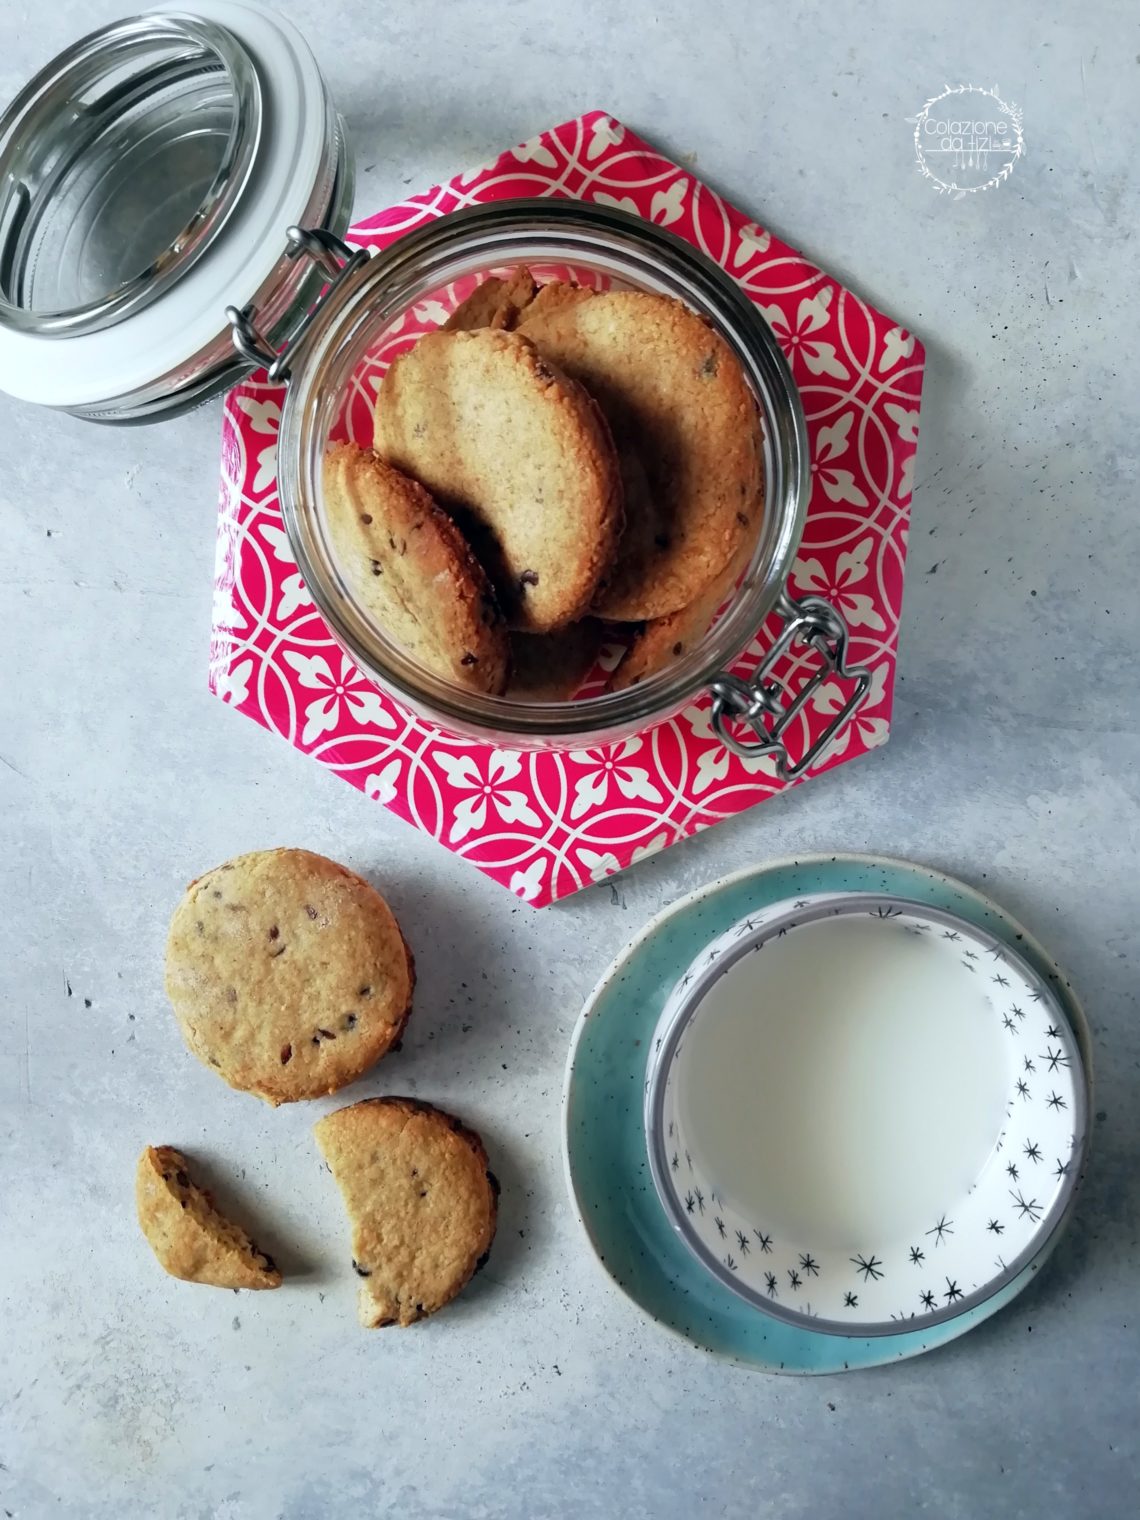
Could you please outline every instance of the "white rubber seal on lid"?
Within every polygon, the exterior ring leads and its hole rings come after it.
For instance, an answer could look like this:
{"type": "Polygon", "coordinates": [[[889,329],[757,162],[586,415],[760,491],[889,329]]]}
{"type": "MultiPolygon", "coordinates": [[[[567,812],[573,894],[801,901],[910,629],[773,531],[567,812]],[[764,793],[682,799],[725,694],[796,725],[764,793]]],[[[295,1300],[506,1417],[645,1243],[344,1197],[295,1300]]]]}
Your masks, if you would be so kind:
{"type": "Polygon", "coordinates": [[[196,0],[187,10],[230,31],[246,50],[258,75],[262,93],[263,129],[249,179],[236,207],[215,241],[171,290],[141,310],[104,329],[67,338],[0,329],[0,388],[19,399],[56,408],[85,407],[116,401],[177,371],[226,331],[225,306],[246,304],[266,281],[284,256],[286,228],[303,216],[324,164],[327,107],[324,85],[312,53],[296,28],[282,16],[240,0],[196,0]]]}

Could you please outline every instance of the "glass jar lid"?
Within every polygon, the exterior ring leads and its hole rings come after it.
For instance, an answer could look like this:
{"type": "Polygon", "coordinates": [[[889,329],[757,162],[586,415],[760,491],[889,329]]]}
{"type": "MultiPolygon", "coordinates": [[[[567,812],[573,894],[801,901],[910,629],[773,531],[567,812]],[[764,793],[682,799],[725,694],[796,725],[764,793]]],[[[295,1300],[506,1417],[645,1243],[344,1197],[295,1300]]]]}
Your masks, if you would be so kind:
{"type": "Polygon", "coordinates": [[[330,120],[336,119],[315,62],[299,33],[283,17],[238,0],[196,0],[192,14],[151,11],[95,31],[49,63],[0,117],[0,387],[23,400],[72,409],[91,408],[171,378],[179,387],[188,383],[187,366],[226,333],[225,307],[252,301],[283,260],[285,228],[309,213],[315,185],[329,174],[330,120]]]}
{"type": "Polygon", "coordinates": [[[259,79],[245,50],[226,30],[193,17],[161,16],[121,21],[87,37],[29,85],[12,109],[0,148],[0,178],[6,189],[0,214],[0,319],[28,333],[72,335],[104,327],[148,303],[185,274],[232,212],[249,175],[261,130],[262,105],[259,79]]]}

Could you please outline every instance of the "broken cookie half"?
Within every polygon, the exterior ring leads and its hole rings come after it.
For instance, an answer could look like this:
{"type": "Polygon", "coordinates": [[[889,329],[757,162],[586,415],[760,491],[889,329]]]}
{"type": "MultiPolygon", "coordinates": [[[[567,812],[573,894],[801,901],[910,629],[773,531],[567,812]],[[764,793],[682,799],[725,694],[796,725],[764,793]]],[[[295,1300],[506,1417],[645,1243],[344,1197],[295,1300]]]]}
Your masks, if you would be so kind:
{"type": "Polygon", "coordinates": [[[271,1257],[259,1249],[242,1228],[225,1217],[216,1207],[210,1194],[191,1179],[188,1160],[176,1149],[165,1147],[146,1147],[139,1160],[136,1175],[136,1201],[139,1224],[161,1266],[172,1276],[188,1281],[224,1288],[266,1289],[279,1287],[283,1279],[271,1257]]]}
{"type": "Polygon", "coordinates": [[[353,1231],[353,1268],[360,1279],[359,1316],[365,1328],[410,1324],[436,1311],[456,1296],[486,1260],[496,1228],[498,1188],[480,1137],[452,1116],[425,1103],[405,1098],[376,1098],[335,1111],[313,1126],[317,1143],[341,1191],[353,1231]]]}

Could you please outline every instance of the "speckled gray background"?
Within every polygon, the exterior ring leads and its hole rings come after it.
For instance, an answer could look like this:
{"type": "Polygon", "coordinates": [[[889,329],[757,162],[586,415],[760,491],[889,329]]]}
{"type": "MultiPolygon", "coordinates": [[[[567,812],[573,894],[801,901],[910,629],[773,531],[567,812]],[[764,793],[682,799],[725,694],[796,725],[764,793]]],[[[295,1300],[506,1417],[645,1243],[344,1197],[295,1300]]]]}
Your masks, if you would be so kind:
{"type": "MultiPolygon", "coordinates": [[[[1138,931],[1140,919],[1140,504],[1137,499],[1139,13],[1133,3],[1005,4],[537,3],[284,0],[315,46],[358,144],[360,209],[370,211],[590,106],[605,106],[674,154],[691,154],[712,184],[924,336],[929,352],[894,734],[889,747],[540,916],[205,693],[216,496],[217,410],[148,431],[109,432],[0,400],[3,633],[0,694],[0,1514],[234,1520],[360,1516],[758,1515],[1125,1516],[1138,1492],[1138,931]],[[949,1350],[877,1373],[815,1381],[773,1379],[719,1365],[641,1322],[590,1260],[564,1200],[557,1129],[565,1046],[581,1000],[610,958],[660,905],[721,872],[791,851],[847,848],[911,855],[989,889],[1054,947],[1087,1003],[1099,1065],[1094,1163],[1072,1230],[1046,1274],[1015,1306],[949,1350]],[[505,1185],[500,1239],[489,1268],[452,1311],[410,1332],[367,1335],[356,1327],[341,1202],[317,1165],[308,1124],[331,1103],[276,1112],[228,1091],[185,1053],[160,991],[164,921],[186,879],[226,854],[282,841],[323,850],[382,880],[421,955],[422,985],[405,1049],[355,1093],[406,1089],[456,1105],[486,1132],[505,1185]],[[182,1287],[160,1274],[138,1236],[130,1200],[132,1163],[145,1141],[175,1141],[208,1158],[226,1193],[246,1201],[291,1275],[280,1293],[235,1297],[182,1287]],[[1004,188],[950,205],[916,174],[907,117],[945,83],[994,83],[1023,106],[1028,153],[1004,188]]],[[[14,1],[0,12],[0,96],[80,32],[126,8],[119,0],[14,1]]]]}

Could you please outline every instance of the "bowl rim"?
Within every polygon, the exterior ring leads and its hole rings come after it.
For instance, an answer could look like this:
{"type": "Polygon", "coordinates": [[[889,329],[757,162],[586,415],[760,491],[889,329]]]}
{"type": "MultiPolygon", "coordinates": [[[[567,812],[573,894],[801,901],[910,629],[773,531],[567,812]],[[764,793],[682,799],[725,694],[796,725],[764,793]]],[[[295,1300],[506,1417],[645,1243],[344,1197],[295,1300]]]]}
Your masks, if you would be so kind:
{"type": "MultiPolygon", "coordinates": [[[[618,977],[627,959],[673,918],[719,892],[750,879],[760,880],[779,870],[840,865],[918,872],[989,909],[996,909],[1008,930],[1021,936],[1018,942],[1062,975],[1083,1061],[1090,1104],[1094,1088],[1094,1063],[1090,1031],[1084,1009],[1065,972],[1041,941],[1013,914],[973,886],[933,866],[899,857],[862,852],[817,853],[784,855],[726,873],[687,892],[658,909],[629,941],[611,958],[582,1003],[569,1040],[561,1094],[561,1168],[570,1209],[609,1292],[629,1303],[641,1320],[650,1323],[689,1348],[702,1349],[726,1365],[787,1375],[820,1376],[835,1374],[840,1368],[790,1368],[767,1366],[729,1349],[704,1347],[680,1327],[658,1317],[606,1264],[603,1247],[591,1226],[585,1197],[579,1190],[572,1159],[570,1129],[576,1063],[585,1030],[600,1001],[618,977]]],[[[1028,1270],[985,1304],[985,1313],[955,1333],[962,1335],[1002,1309],[1027,1287],[1037,1269],[1047,1261],[1060,1240],[1066,1219],[1028,1270]]],[[[1091,1150],[1090,1129],[1070,1206],[1070,1216],[1079,1193],[1091,1150]]],[[[949,1339],[933,1347],[915,1346],[905,1354],[913,1356],[949,1343],[949,1339]]],[[[897,1335],[909,1337],[913,1332],[895,1329],[897,1335]]],[[[812,1335],[810,1327],[800,1326],[804,1334],[812,1335]]],[[[885,1347],[891,1337],[879,1338],[885,1347]]]]}
{"type": "MultiPolygon", "coordinates": [[[[643,1115],[649,1166],[657,1196],[675,1233],[701,1266],[735,1295],[768,1317],[829,1335],[870,1339],[898,1334],[897,1320],[831,1320],[771,1301],[724,1266],[691,1226],[670,1181],[664,1129],[664,1107],[668,1072],[678,1044],[713,984],[756,947],[788,929],[890,906],[963,933],[973,944],[985,941],[984,931],[960,915],[893,892],[838,891],[777,902],[741,920],[707,942],[669,993],[651,1039],[647,1061],[643,1115]],[[713,946],[727,940],[725,955],[693,974],[713,946]],[[755,919],[755,924],[742,934],[738,930],[755,919]]],[[[1024,1248],[1003,1268],[957,1302],[923,1315],[922,1323],[934,1326],[961,1317],[1000,1293],[1044,1252],[1050,1250],[1067,1222],[1087,1160],[1092,1102],[1091,1075],[1081,1028],[1075,1026],[1049,980],[1038,973],[1013,946],[1003,943],[1003,954],[1030,985],[1041,990],[1049,1008],[1068,1033],[1079,1069],[1072,1078],[1078,1106],[1073,1115],[1074,1132],[1080,1137],[1072,1152],[1072,1164],[1048,1211],[1024,1248]]]]}

